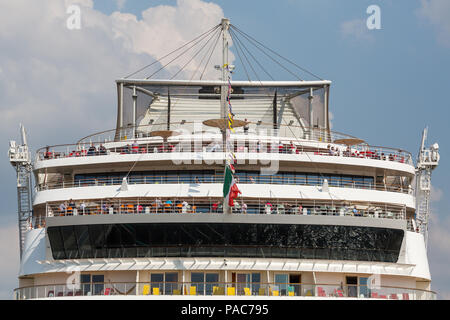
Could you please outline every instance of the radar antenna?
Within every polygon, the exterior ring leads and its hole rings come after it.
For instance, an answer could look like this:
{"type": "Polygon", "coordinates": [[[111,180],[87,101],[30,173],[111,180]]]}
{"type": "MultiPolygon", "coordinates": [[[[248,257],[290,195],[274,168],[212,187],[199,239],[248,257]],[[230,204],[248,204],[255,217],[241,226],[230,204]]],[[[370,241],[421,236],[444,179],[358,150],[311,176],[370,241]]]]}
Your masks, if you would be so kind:
{"type": "Polygon", "coordinates": [[[20,123],[22,145],[18,145],[14,140],[10,140],[8,154],[11,165],[15,168],[17,175],[17,186],[18,208],[19,239],[20,253],[21,259],[23,253],[25,233],[28,231],[32,215],[32,196],[31,175],[32,169],[31,158],[27,143],[26,134],[24,126],[20,123]]]}
{"type": "Polygon", "coordinates": [[[430,208],[431,184],[431,172],[439,165],[439,146],[436,142],[429,148],[425,148],[425,142],[427,137],[428,127],[423,130],[421,144],[418,156],[416,170],[416,220],[418,224],[417,227],[419,232],[423,234],[425,243],[425,247],[427,247],[428,240],[428,236],[430,208]]]}

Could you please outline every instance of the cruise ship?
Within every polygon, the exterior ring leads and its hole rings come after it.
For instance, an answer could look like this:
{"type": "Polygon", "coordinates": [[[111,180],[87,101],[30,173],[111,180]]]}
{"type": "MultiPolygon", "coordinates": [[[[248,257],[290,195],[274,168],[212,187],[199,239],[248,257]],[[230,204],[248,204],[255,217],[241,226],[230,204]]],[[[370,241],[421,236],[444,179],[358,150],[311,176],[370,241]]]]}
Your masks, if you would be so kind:
{"type": "Polygon", "coordinates": [[[217,45],[221,51],[222,64],[214,66],[221,79],[206,80],[198,67],[198,77],[184,80],[129,76],[117,80],[117,122],[115,128],[92,134],[66,145],[44,146],[31,156],[23,126],[21,143],[10,141],[9,159],[17,173],[20,266],[17,289],[13,293],[15,300],[42,299],[358,299],[435,300],[427,257],[427,243],[431,174],[439,161],[438,144],[426,146],[426,128],[416,159],[407,150],[373,145],[359,137],[332,131],[330,127],[329,106],[331,81],[321,79],[280,81],[270,80],[232,80],[235,69],[228,59],[231,40],[246,73],[251,73],[250,53],[243,40],[264,52],[291,74],[300,67],[267,47],[223,18],[218,25],[165,57],[164,67],[183,53],[203,45],[194,55],[204,56],[204,73],[217,45]]]}

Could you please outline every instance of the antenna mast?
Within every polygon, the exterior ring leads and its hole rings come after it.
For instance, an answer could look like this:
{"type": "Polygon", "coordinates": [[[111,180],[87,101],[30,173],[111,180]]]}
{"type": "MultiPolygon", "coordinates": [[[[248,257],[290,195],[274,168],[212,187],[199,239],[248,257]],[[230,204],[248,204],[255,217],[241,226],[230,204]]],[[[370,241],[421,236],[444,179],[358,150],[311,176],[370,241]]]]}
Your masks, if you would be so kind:
{"type": "Polygon", "coordinates": [[[8,154],[11,165],[15,168],[17,176],[17,186],[18,208],[19,241],[20,251],[20,256],[21,260],[24,246],[25,233],[29,230],[28,226],[32,217],[32,196],[31,175],[32,169],[31,158],[27,142],[25,128],[21,123],[20,127],[21,131],[22,145],[17,145],[16,141],[10,141],[10,146],[8,154]]]}
{"type": "Polygon", "coordinates": [[[423,234],[426,248],[428,243],[428,227],[430,211],[431,183],[431,172],[438,166],[440,157],[438,152],[439,148],[438,144],[434,143],[430,148],[425,148],[425,143],[427,136],[428,128],[423,129],[421,145],[418,156],[416,170],[416,218],[418,225],[419,232],[423,234]]]}
{"type": "MultiPolygon", "coordinates": [[[[223,18],[221,22],[222,34],[222,79],[221,79],[223,83],[221,87],[221,117],[225,123],[228,123],[229,119],[228,103],[227,99],[228,95],[228,90],[232,90],[228,87],[227,83],[229,75],[228,54],[228,48],[229,50],[227,33],[229,29],[229,19],[223,18]]],[[[229,164],[229,153],[228,140],[230,132],[229,132],[228,125],[222,129],[223,145],[223,149],[225,156],[225,166],[224,175],[229,164]]],[[[225,197],[223,203],[223,213],[230,213],[230,208],[225,197]]]]}

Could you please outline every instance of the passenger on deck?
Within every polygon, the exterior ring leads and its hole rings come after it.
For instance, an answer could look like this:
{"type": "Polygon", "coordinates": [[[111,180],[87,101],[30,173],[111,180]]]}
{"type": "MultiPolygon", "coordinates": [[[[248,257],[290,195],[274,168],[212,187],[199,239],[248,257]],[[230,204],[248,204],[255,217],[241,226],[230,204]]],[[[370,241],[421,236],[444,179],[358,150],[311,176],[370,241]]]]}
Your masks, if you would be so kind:
{"type": "Polygon", "coordinates": [[[52,152],[49,151],[49,147],[47,145],[46,150],[44,153],[44,159],[51,159],[52,157],[52,152]]]}
{"type": "Polygon", "coordinates": [[[162,202],[158,197],[155,201],[155,208],[157,214],[161,209],[162,207],[162,202]]]}
{"type": "Polygon", "coordinates": [[[105,147],[101,144],[100,143],[99,150],[99,154],[102,155],[106,155],[107,153],[107,151],[105,147]]]}
{"type": "Polygon", "coordinates": [[[90,156],[91,156],[95,155],[96,151],[97,151],[94,145],[91,145],[88,150],[88,151],[87,155],[90,156]]]}
{"type": "Polygon", "coordinates": [[[85,210],[86,212],[86,204],[84,202],[83,200],[79,206],[80,210],[80,214],[82,214],[82,215],[86,213],[85,210]]]}
{"type": "Polygon", "coordinates": [[[296,149],[292,141],[290,141],[289,150],[291,154],[292,154],[296,153],[296,149]]]}
{"type": "Polygon", "coordinates": [[[65,215],[66,211],[66,205],[63,203],[61,203],[59,207],[60,213],[61,215],[65,215]]]}
{"type": "Polygon", "coordinates": [[[135,139],[132,145],[132,149],[131,147],[132,150],[132,153],[138,153],[139,151],[139,145],[135,139]]]}
{"type": "Polygon", "coordinates": [[[249,130],[248,122],[247,118],[244,119],[245,123],[245,124],[243,128],[244,130],[244,134],[248,134],[248,128],[249,130]]]}
{"type": "Polygon", "coordinates": [[[182,208],[181,212],[183,213],[187,213],[188,208],[189,206],[188,202],[185,201],[187,200],[183,200],[182,204],[182,208]]]}
{"type": "Polygon", "coordinates": [[[269,202],[268,201],[265,205],[265,213],[267,214],[271,214],[272,208],[272,204],[269,202]]]}
{"type": "Polygon", "coordinates": [[[348,146],[346,150],[344,152],[344,156],[348,156],[347,157],[351,156],[351,150],[349,146],[348,146]]]}

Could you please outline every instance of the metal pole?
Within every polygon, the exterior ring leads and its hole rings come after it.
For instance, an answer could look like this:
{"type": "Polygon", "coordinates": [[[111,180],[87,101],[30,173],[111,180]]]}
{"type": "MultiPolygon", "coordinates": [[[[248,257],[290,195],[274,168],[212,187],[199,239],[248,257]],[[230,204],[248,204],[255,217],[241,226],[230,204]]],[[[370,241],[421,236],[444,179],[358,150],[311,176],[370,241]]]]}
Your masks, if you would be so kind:
{"type": "Polygon", "coordinates": [[[133,104],[132,121],[133,129],[132,127],[133,140],[136,136],[136,123],[137,105],[137,99],[136,86],[133,86],[133,94],[132,96],[133,100],[133,104]]]}
{"type": "Polygon", "coordinates": [[[312,138],[313,126],[313,90],[314,89],[310,88],[310,95],[308,96],[309,102],[309,119],[310,135],[310,139],[312,138]]]}
{"type": "MultiPolygon", "coordinates": [[[[221,116],[226,124],[228,120],[227,101],[226,99],[227,95],[227,87],[226,83],[228,79],[228,41],[226,32],[228,31],[229,27],[229,20],[223,17],[222,22],[222,38],[223,42],[222,61],[222,79],[223,83],[221,87],[221,116]]],[[[225,156],[225,173],[228,163],[228,157],[227,130],[228,130],[226,125],[222,130],[223,142],[223,152],[225,156]]],[[[223,213],[225,214],[230,213],[230,209],[227,202],[225,198],[223,200],[223,213]]]]}

